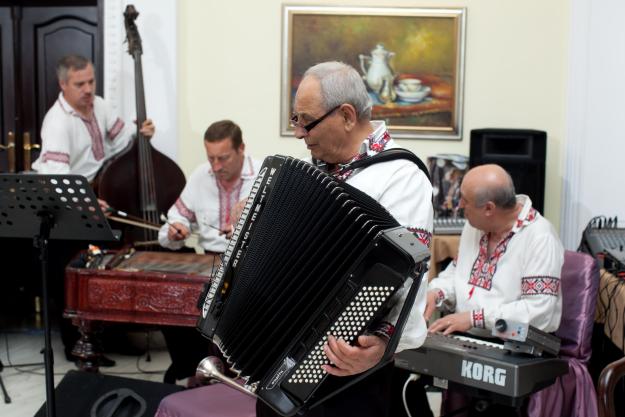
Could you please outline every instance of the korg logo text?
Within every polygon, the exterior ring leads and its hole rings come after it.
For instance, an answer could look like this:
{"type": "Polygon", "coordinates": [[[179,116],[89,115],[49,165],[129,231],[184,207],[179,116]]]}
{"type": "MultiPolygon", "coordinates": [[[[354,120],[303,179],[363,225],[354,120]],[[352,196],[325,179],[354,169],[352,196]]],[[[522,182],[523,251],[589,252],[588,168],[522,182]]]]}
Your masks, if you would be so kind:
{"type": "Polygon", "coordinates": [[[500,386],[505,386],[506,374],[506,370],[501,368],[495,368],[492,366],[466,360],[462,360],[462,365],[461,376],[465,378],[483,382],[500,386]]]}

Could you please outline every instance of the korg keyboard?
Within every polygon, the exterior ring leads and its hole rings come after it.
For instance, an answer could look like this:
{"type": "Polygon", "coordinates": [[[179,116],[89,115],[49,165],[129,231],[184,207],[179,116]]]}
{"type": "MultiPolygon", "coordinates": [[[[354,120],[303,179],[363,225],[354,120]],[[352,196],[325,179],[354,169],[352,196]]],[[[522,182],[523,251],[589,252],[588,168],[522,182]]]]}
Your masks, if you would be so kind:
{"type": "Polygon", "coordinates": [[[402,351],[395,356],[395,366],[413,372],[447,380],[451,383],[463,385],[463,389],[472,396],[487,398],[497,403],[514,406],[519,405],[527,395],[552,384],[557,377],[568,372],[568,362],[558,358],[540,357],[512,354],[497,343],[483,341],[467,337],[437,334],[429,334],[423,346],[417,349],[402,351]]]}
{"type": "Polygon", "coordinates": [[[456,217],[451,217],[447,218],[434,218],[433,226],[434,234],[443,235],[460,235],[463,229],[466,222],[466,218],[456,217]]]}

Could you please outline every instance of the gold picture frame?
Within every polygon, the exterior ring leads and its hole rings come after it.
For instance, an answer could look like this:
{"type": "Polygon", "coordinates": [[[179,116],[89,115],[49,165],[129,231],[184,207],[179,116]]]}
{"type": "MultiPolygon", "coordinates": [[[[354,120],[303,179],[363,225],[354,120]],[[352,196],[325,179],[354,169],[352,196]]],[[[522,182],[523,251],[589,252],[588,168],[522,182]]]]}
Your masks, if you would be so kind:
{"type": "Polygon", "coordinates": [[[373,102],[372,119],[386,121],[393,137],[412,139],[437,139],[460,140],[462,134],[466,8],[396,8],[301,6],[283,5],[281,113],[281,136],[293,136],[293,130],[289,125],[295,91],[305,70],[316,63],[335,60],[350,64],[361,73],[373,102]]]}

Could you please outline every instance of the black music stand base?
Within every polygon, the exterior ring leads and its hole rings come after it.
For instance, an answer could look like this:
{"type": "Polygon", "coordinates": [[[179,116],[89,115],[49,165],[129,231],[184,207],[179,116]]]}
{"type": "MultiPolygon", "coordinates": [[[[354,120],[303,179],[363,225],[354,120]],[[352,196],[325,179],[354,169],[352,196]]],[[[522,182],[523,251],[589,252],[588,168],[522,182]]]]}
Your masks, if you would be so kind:
{"type": "MultiPolygon", "coordinates": [[[[1,374],[0,377],[0,387],[3,393],[4,398],[4,402],[7,404],[11,403],[11,399],[7,391],[5,386],[1,374]]],[[[1,360],[0,361],[0,373],[4,368],[4,366],[1,360]]]]}
{"type": "Polygon", "coordinates": [[[47,275],[48,257],[48,244],[50,235],[50,231],[54,224],[54,217],[50,212],[43,211],[36,214],[40,219],[40,234],[34,237],[33,246],[39,249],[40,257],[42,285],[42,289],[44,329],[44,350],[43,350],[45,370],[46,400],[46,417],[56,417],[56,408],[54,391],[53,352],[51,341],[51,330],[49,312],[49,295],[47,275]]]}

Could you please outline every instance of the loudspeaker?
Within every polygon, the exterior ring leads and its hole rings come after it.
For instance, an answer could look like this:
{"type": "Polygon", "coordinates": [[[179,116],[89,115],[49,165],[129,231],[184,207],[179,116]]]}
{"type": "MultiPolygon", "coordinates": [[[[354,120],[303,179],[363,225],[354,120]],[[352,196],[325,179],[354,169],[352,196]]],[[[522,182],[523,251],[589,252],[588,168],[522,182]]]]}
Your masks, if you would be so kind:
{"type": "MultiPolygon", "coordinates": [[[[56,413],[57,417],[86,417],[95,416],[99,417],[105,415],[119,417],[153,417],[162,398],[169,394],[183,390],[182,386],[140,380],[71,370],[66,374],[55,389],[56,413]],[[96,414],[92,414],[92,409],[100,411],[96,414]]],[[[45,402],[34,417],[46,417],[45,402]]]]}
{"type": "Polygon", "coordinates": [[[535,208],[543,214],[544,202],[546,143],[546,132],[537,130],[519,129],[503,129],[489,128],[487,129],[476,129],[471,131],[469,164],[471,168],[478,165],[494,163],[501,166],[511,175],[517,194],[525,194],[529,196],[535,208]]]}

